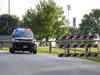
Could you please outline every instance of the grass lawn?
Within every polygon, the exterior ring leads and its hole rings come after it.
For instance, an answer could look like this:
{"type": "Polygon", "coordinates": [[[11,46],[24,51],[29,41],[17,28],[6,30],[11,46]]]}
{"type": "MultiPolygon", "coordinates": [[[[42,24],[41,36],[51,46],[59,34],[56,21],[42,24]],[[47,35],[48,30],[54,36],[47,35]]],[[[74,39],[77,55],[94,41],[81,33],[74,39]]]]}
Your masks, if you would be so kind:
{"type": "MultiPolygon", "coordinates": [[[[49,53],[49,47],[38,47],[37,49],[39,53],[49,53]]],[[[52,53],[56,54],[63,53],[64,53],[64,49],[56,48],[52,48],[52,53]]]]}
{"type": "Polygon", "coordinates": [[[79,58],[91,60],[93,61],[100,62],[100,54],[96,57],[81,57],[79,58]]]}
{"type": "MultiPolygon", "coordinates": [[[[63,53],[68,50],[65,49],[57,48],[58,47],[53,47],[52,49],[52,53],[55,54],[63,53]]],[[[37,49],[39,53],[49,53],[49,47],[45,46],[46,47],[38,47],[37,49]]],[[[74,53],[75,51],[75,49],[70,49],[70,53],[74,53]]],[[[78,49],[77,50],[76,52],[79,53],[85,52],[78,49]]]]}
{"type": "Polygon", "coordinates": [[[0,50],[9,50],[9,48],[7,47],[0,47],[0,50]]]}
{"type": "MultiPolygon", "coordinates": [[[[66,51],[68,50],[66,50],[61,48],[55,47],[52,48],[52,53],[56,54],[63,53],[66,51]]],[[[71,48],[70,51],[70,53],[85,53],[85,49],[83,48],[78,48],[74,49],[76,48],[71,48]]],[[[42,47],[44,46],[40,47],[37,48],[37,49],[39,53],[49,53],[49,47],[47,46],[42,47]]],[[[98,50],[95,48],[91,48],[91,52],[96,52],[98,50]]],[[[90,51],[90,50],[89,49],[89,51],[90,51]]]]}

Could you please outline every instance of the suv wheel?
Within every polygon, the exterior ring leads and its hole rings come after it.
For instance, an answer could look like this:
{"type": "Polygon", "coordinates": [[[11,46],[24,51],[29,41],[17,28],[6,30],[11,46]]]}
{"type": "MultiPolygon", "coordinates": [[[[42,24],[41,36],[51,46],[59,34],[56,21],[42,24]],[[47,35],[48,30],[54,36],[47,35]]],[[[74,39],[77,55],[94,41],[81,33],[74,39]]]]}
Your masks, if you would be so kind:
{"type": "Polygon", "coordinates": [[[15,53],[14,49],[12,48],[10,48],[9,52],[10,50],[10,53],[15,53]]]}
{"type": "Polygon", "coordinates": [[[28,52],[32,53],[32,49],[31,51],[28,52]]]}

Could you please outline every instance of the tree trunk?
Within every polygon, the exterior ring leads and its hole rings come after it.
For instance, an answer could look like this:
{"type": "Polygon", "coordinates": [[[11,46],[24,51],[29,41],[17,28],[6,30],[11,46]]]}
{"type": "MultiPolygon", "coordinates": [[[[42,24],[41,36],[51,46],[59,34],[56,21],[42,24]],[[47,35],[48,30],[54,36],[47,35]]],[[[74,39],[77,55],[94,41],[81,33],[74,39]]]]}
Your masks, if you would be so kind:
{"type": "Polygon", "coordinates": [[[48,37],[46,37],[46,46],[48,46],[48,37]]]}

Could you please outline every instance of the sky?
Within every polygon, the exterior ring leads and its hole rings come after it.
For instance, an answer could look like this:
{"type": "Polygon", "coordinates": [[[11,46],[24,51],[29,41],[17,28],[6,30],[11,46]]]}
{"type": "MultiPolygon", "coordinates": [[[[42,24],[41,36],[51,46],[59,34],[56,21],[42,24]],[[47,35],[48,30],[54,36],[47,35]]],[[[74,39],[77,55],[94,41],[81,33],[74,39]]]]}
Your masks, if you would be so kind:
{"type": "MultiPolygon", "coordinates": [[[[99,8],[100,10],[100,0],[54,0],[57,4],[58,6],[63,7],[64,13],[67,18],[68,14],[67,5],[70,5],[71,7],[70,11],[69,12],[69,16],[70,24],[72,24],[72,21],[73,17],[76,17],[76,24],[79,25],[77,24],[81,23],[81,19],[83,18],[84,14],[88,14],[93,9],[99,8]]],[[[40,0],[10,0],[11,2],[10,1],[11,9],[10,7],[11,11],[10,9],[10,14],[15,15],[16,15],[21,18],[22,18],[22,17],[27,10],[27,9],[32,8],[34,9],[37,4],[38,4],[40,0]]],[[[0,0],[0,14],[7,14],[8,12],[8,0],[0,0]]]]}

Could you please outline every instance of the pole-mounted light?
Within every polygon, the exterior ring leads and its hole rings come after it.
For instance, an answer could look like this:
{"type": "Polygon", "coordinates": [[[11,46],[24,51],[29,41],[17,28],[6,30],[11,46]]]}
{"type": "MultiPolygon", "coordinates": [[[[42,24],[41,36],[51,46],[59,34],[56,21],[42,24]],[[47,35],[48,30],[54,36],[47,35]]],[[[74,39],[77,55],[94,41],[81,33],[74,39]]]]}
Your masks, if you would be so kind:
{"type": "Polygon", "coordinates": [[[8,13],[10,16],[10,0],[8,0],[8,13]]]}
{"type": "MultiPolygon", "coordinates": [[[[69,5],[67,5],[68,13],[68,23],[69,21],[69,12],[71,8],[71,6],[69,5]]],[[[68,24],[69,26],[69,23],[68,24]]]]}

